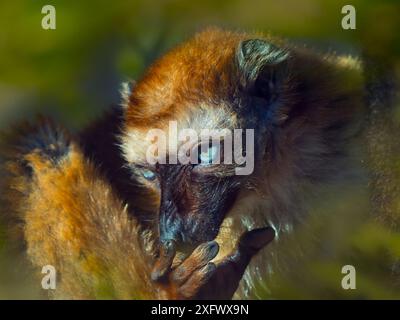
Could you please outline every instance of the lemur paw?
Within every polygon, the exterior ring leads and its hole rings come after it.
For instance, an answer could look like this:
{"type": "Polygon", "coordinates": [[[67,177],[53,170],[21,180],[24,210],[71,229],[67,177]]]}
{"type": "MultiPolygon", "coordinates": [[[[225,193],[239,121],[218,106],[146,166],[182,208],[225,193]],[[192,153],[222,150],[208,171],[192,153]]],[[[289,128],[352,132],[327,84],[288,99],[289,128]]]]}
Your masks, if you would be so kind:
{"type": "Polygon", "coordinates": [[[254,255],[261,249],[273,240],[275,233],[271,227],[257,229],[244,233],[241,237],[235,250],[229,255],[217,264],[210,261],[215,258],[219,250],[218,242],[212,241],[202,244],[196,248],[190,256],[175,266],[171,266],[175,256],[175,249],[173,243],[165,243],[160,253],[160,257],[157,261],[153,269],[152,278],[158,285],[161,298],[172,299],[231,299],[237,288],[245,270],[254,255]]]}

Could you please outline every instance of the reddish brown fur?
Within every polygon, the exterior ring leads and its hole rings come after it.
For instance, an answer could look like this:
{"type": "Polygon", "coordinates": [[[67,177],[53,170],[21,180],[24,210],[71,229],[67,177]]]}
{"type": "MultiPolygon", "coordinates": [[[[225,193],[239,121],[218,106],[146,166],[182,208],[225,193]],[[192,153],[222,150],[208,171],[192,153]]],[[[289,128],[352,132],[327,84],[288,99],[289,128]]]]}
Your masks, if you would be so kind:
{"type": "MultiPolygon", "coordinates": [[[[345,174],[346,163],[341,161],[345,158],[347,143],[362,116],[363,108],[363,79],[358,60],[334,55],[321,55],[305,48],[298,48],[282,41],[271,38],[264,38],[287,50],[290,56],[281,89],[280,108],[274,120],[274,130],[267,139],[267,149],[262,164],[258,164],[257,173],[249,182],[248,187],[242,190],[236,205],[232,209],[222,227],[218,239],[222,245],[221,255],[230,251],[241,232],[249,227],[264,226],[268,221],[285,235],[287,226],[291,226],[301,219],[304,213],[304,202],[315,186],[335,180],[339,181],[345,174]]],[[[129,99],[126,111],[124,131],[146,132],[150,128],[166,128],[169,120],[187,118],[196,113],[196,108],[200,105],[207,105],[210,110],[217,108],[225,102],[240,96],[241,78],[236,61],[236,51],[241,41],[248,39],[260,38],[260,35],[227,32],[219,29],[211,29],[197,35],[192,39],[173,50],[160,59],[153,65],[134,89],[129,99]]],[[[246,276],[246,286],[252,288],[254,279],[265,277],[267,267],[268,253],[264,253],[253,265],[246,276]]],[[[249,295],[245,290],[241,292],[242,297],[249,295]]]]}
{"type": "Polygon", "coordinates": [[[87,160],[78,146],[63,130],[44,120],[36,125],[23,124],[2,140],[2,173],[6,175],[3,179],[1,201],[2,205],[1,220],[12,228],[8,229],[10,237],[26,246],[22,251],[36,276],[40,286],[42,266],[53,265],[57,273],[56,289],[48,291],[50,297],[60,299],[87,299],[102,298],[125,299],[192,299],[208,280],[207,265],[215,255],[210,255],[209,244],[205,244],[186,259],[174,262],[174,268],[163,282],[155,282],[150,279],[150,272],[153,265],[156,252],[152,232],[139,224],[135,216],[129,218],[127,206],[123,205],[101,173],[87,160]]]}
{"type": "MultiPolygon", "coordinates": [[[[69,276],[64,276],[62,296],[93,297],[97,275],[108,277],[118,297],[153,297],[154,290],[149,279],[149,262],[141,260],[141,230],[134,221],[129,221],[120,201],[91,164],[87,162],[77,146],[73,144],[67,157],[56,166],[33,150],[23,154],[12,154],[8,169],[12,176],[7,185],[10,192],[6,194],[7,201],[26,227],[24,231],[30,257],[36,266],[53,263],[69,276]],[[22,158],[33,166],[36,178],[29,180],[19,162],[22,158]],[[120,261],[116,270],[110,261],[120,261]],[[73,280],[77,272],[82,276],[73,280]]],[[[305,49],[293,47],[283,42],[271,39],[290,52],[289,71],[282,85],[282,106],[276,119],[276,131],[269,137],[265,156],[255,175],[241,192],[237,201],[224,222],[218,237],[222,249],[219,259],[229,253],[244,230],[270,223],[285,234],[285,226],[294,224],[303,214],[304,193],[311,186],[330,179],[344,170],[336,156],[343,151],[347,136],[342,126],[347,125],[362,107],[362,80],[357,63],[352,60],[334,56],[321,56],[305,49]]],[[[165,128],[169,120],[186,117],[195,112],[199,103],[214,109],[238,94],[241,81],[235,61],[235,54],[241,40],[260,36],[209,29],[173,50],[154,64],[137,85],[129,99],[125,115],[124,133],[130,130],[145,132],[150,128],[165,128]]],[[[266,281],[267,266],[270,256],[265,250],[250,267],[237,297],[254,297],[252,290],[256,280],[266,281]]],[[[165,290],[157,291],[158,297],[177,298],[176,287],[172,286],[165,290]]],[[[158,203],[158,197],[153,197],[152,201],[158,203]]]]}
{"type": "Polygon", "coordinates": [[[35,130],[50,125],[43,122],[39,127],[26,125],[22,134],[13,136],[14,145],[8,148],[6,165],[8,176],[2,197],[9,204],[6,208],[9,215],[18,216],[19,220],[17,232],[26,245],[26,252],[34,267],[39,279],[43,276],[41,270],[43,266],[53,265],[56,269],[59,280],[54,294],[54,298],[65,298],[84,299],[102,297],[126,299],[139,298],[156,298],[157,294],[148,277],[151,255],[147,259],[141,248],[148,240],[135,222],[128,219],[127,212],[120,201],[90,162],[86,160],[76,144],[72,142],[68,147],[68,152],[61,159],[56,159],[56,163],[39,148],[21,153],[21,148],[38,134],[35,130]],[[26,174],[26,170],[31,170],[32,176],[26,174]],[[131,280],[141,278],[140,282],[131,280]]]}

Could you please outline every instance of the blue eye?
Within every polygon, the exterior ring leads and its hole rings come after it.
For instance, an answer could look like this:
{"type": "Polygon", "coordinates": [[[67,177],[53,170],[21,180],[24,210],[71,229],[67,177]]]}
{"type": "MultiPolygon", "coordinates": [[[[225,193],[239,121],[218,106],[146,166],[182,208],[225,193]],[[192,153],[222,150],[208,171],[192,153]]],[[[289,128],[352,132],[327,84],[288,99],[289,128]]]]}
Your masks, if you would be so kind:
{"type": "Polygon", "coordinates": [[[200,164],[206,165],[208,164],[212,164],[214,160],[217,160],[217,156],[219,156],[219,148],[216,146],[211,146],[213,147],[209,147],[205,152],[200,152],[199,156],[199,160],[200,164]]]}
{"type": "Polygon", "coordinates": [[[143,177],[147,180],[152,181],[156,178],[156,174],[152,171],[148,170],[144,170],[142,174],[143,174],[143,177]]]}

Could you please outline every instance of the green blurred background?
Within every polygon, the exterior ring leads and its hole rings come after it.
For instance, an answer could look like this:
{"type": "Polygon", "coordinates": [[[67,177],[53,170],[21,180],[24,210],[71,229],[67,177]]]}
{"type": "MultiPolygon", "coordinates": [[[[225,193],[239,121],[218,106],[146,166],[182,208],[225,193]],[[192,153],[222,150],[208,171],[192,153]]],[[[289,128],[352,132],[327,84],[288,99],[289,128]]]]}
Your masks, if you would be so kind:
{"type": "MultiPolygon", "coordinates": [[[[99,115],[112,104],[119,103],[119,83],[128,79],[138,79],[146,67],[169,48],[206,26],[213,25],[239,30],[271,32],[299,43],[305,43],[320,50],[336,51],[342,53],[366,54],[382,63],[396,74],[400,74],[400,7],[397,0],[355,0],[349,1],[327,0],[297,0],[275,1],[264,0],[200,1],[167,0],[127,1],[68,1],[10,0],[0,2],[0,129],[6,129],[10,124],[22,119],[30,119],[39,112],[52,116],[72,130],[80,129],[99,115]],[[341,8],[348,3],[356,7],[357,30],[343,30],[341,26],[341,8]],[[57,24],[56,30],[43,30],[41,8],[47,4],[55,5],[57,24]]],[[[260,286],[259,293],[263,298],[323,299],[327,298],[400,299],[400,265],[397,261],[400,256],[400,147],[399,143],[400,103],[388,108],[373,121],[364,142],[368,150],[361,164],[365,170],[365,178],[341,187],[326,190],[326,198],[315,206],[308,222],[294,232],[294,238],[285,244],[296,258],[280,267],[280,271],[273,274],[267,291],[260,286]],[[357,272],[357,290],[343,290],[340,285],[342,277],[341,268],[347,264],[355,265],[357,272]],[[376,218],[377,213],[383,213],[381,221],[376,218]],[[378,200],[372,203],[371,196],[378,200]]],[[[4,231],[0,228],[0,298],[35,298],[40,292],[40,282],[29,282],[29,275],[22,271],[24,266],[8,254],[4,231]]]]}

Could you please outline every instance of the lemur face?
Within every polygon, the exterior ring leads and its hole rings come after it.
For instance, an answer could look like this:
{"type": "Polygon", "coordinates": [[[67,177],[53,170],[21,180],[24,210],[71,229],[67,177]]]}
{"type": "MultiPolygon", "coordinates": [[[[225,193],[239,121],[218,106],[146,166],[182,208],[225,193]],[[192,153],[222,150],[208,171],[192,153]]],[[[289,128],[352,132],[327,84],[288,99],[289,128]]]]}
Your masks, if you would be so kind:
{"type": "MultiPolygon", "coordinates": [[[[188,112],[183,118],[171,118],[168,122],[155,124],[154,128],[147,130],[130,130],[128,134],[124,136],[123,149],[126,158],[136,179],[160,195],[159,222],[160,241],[174,240],[177,244],[183,244],[189,247],[194,247],[201,243],[215,238],[224,217],[234,202],[241,185],[249,178],[244,175],[236,175],[235,169],[244,167],[236,162],[232,153],[232,161],[226,162],[227,151],[234,152],[233,133],[235,129],[240,127],[236,115],[232,114],[226,106],[209,107],[202,104],[188,112]],[[147,158],[155,146],[157,155],[166,155],[152,161],[147,158]],[[163,139],[159,137],[156,146],[151,131],[160,132],[163,139]],[[213,129],[218,135],[204,135],[204,129],[213,129]],[[181,161],[182,149],[187,156],[187,161],[181,161]],[[181,139],[190,128],[192,136],[181,139]],[[176,136],[171,132],[176,124],[176,136]],[[159,140],[166,141],[165,146],[159,140]]],[[[245,135],[242,130],[241,141],[246,142],[245,135]]]]}
{"type": "Polygon", "coordinates": [[[131,93],[125,95],[125,125],[121,141],[122,151],[137,179],[159,194],[160,200],[159,223],[160,241],[171,240],[194,247],[201,243],[215,238],[222,222],[240,191],[250,179],[265,150],[269,128],[273,123],[274,109],[278,103],[278,78],[280,67],[287,58],[288,54],[264,40],[246,39],[241,35],[226,37],[222,34],[205,32],[165,56],[153,65],[131,93]],[[204,134],[206,129],[217,131],[216,135],[204,134]],[[153,160],[149,161],[149,154],[153,154],[153,160]]]}

